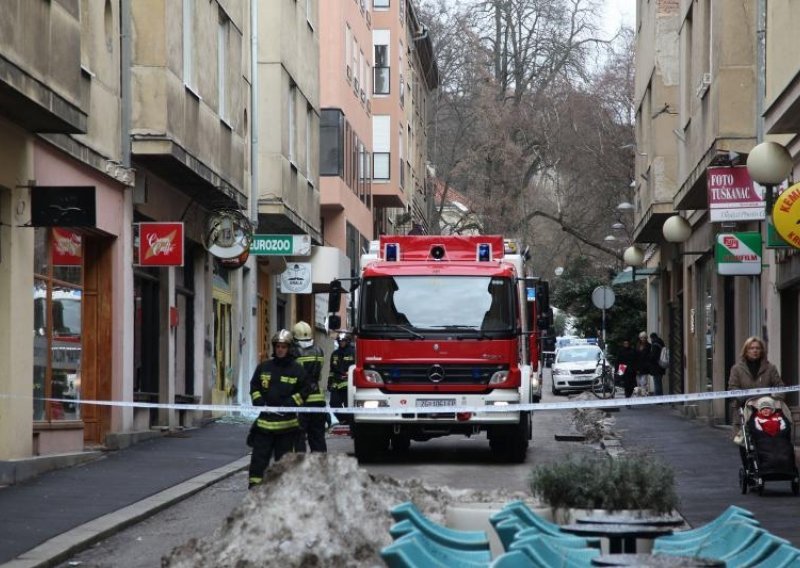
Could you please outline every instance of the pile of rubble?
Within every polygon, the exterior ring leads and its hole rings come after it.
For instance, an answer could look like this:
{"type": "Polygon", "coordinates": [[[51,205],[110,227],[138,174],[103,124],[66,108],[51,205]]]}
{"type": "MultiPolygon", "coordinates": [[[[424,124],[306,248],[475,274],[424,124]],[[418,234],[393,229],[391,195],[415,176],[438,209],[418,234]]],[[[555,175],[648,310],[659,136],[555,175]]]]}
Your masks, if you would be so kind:
{"type": "Polygon", "coordinates": [[[215,533],[202,540],[194,539],[179,547],[161,561],[164,568],[186,568],[200,566],[228,566],[240,568],[262,566],[302,567],[321,566],[353,567],[384,566],[379,554],[381,548],[392,542],[389,529],[393,523],[389,510],[402,502],[411,501],[426,515],[436,522],[444,523],[447,507],[454,504],[504,502],[514,499],[530,499],[530,495],[501,490],[493,491],[461,490],[427,487],[417,480],[399,481],[389,477],[372,475],[359,467],[355,459],[341,454],[290,454],[268,469],[263,485],[253,490],[215,533]]]}
{"type": "MultiPolygon", "coordinates": [[[[571,411],[571,421],[577,431],[585,437],[586,442],[591,443],[600,443],[609,440],[616,440],[620,438],[619,434],[613,430],[616,420],[610,414],[599,408],[578,408],[571,411]]],[[[595,396],[585,392],[569,399],[571,400],[596,400],[595,396]]]]}

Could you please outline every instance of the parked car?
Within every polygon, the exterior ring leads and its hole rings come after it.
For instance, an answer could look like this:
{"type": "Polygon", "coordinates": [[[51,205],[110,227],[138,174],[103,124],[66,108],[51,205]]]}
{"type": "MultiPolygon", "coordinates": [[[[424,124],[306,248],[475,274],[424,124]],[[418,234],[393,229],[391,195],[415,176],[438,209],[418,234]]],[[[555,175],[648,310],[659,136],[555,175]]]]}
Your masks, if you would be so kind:
{"type": "Polygon", "coordinates": [[[587,390],[592,384],[595,377],[599,375],[598,368],[604,364],[609,365],[604,359],[602,350],[596,345],[585,344],[583,345],[570,345],[562,347],[557,351],[552,368],[552,394],[558,395],[565,391],[578,391],[587,390]]]}

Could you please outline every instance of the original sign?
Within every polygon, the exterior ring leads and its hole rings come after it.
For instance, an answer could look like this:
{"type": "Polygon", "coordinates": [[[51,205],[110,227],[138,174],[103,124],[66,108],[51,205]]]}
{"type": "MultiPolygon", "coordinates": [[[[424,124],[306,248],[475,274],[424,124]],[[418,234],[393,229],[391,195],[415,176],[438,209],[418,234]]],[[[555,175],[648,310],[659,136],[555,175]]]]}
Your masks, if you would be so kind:
{"type": "Polygon", "coordinates": [[[707,168],[707,189],[711,222],[760,220],[765,218],[765,214],[763,197],[756,189],[748,173],[746,166],[735,166],[731,167],[713,167],[707,168]]]}
{"type": "Polygon", "coordinates": [[[280,256],[309,256],[311,253],[311,240],[309,235],[266,235],[254,234],[250,246],[250,254],[261,256],[269,255],[280,256]]]}
{"type": "Polygon", "coordinates": [[[138,265],[143,266],[183,266],[184,260],[184,227],[182,222],[145,222],[137,224],[139,228],[138,265]]]}
{"type": "Polygon", "coordinates": [[[715,257],[718,275],[757,275],[761,273],[762,255],[762,238],[760,232],[743,232],[739,233],[722,233],[718,235],[715,250],[715,257]]]}
{"type": "Polygon", "coordinates": [[[790,187],[778,196],[772,212],[773,220],[777,233],[790,245],[796,248],[800,248],[800,182],[790,187]]]}
{"type": "Polygon", "coordinates": [[[281,275],[281,292],[285,293],[304,294],[308,294],[312,293],[311,263],[289,263],[285,271],[281,275]]]}
{"type": "Polygon", "coordinates": [[[93,227],[96,223],[96,211],[95,186],[33,186],[31,190],[31,225],[35,227],[93,227]]]}

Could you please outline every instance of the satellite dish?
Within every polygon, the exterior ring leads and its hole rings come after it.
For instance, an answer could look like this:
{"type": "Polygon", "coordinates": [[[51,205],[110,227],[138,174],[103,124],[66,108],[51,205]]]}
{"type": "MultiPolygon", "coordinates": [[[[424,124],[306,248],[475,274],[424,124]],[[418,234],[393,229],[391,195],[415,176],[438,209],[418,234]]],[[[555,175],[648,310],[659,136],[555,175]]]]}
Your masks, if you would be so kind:
{"type": "Polygon", "coordinates": [[[249,250],[252,237],[252,225],[242,212],[237,210],[221,210],[211,213],[207,218],[204,245],[208,252],[217,258],[225,260],[240,259],[249,250]]]}

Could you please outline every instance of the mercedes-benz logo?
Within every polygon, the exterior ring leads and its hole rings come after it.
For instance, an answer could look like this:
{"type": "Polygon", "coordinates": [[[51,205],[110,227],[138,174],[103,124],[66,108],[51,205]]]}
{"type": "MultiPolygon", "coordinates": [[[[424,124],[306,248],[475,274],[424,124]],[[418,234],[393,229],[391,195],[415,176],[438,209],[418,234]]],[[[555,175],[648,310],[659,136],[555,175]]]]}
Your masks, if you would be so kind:
{"type": "Polygon", "coordinates": [[[430,367],[428,373],[428,377],[430,381],[434,383],[438,383],[442,381],[445,377],[445,371],[442,366],[437,364],[430,367]]]}

